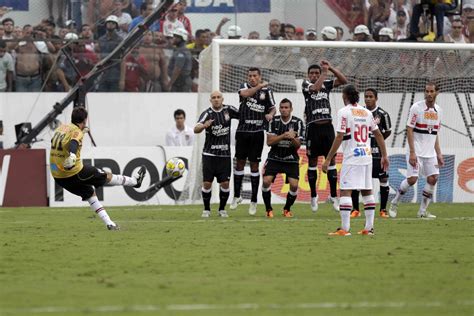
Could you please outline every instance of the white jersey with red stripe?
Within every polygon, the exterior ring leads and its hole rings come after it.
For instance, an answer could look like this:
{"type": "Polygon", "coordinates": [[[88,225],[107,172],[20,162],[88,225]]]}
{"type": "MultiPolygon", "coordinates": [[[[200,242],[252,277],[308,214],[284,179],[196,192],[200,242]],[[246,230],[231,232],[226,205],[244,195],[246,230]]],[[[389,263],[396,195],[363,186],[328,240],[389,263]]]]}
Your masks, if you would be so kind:
{"type": "Polygon", "coordinates": [[[438,132],[440,128],[441,120],[441,108],[435,103],[433,107],[428,107],[424,100],[412,104],[410,110],[407,123],[407,126],[413,128],[415,156],[428,158],[431,157],[436,157],[435,144],[438,132]]]}
{"type": "Polygon", "coordinates": [[[367,165],[372,164],[371,141],[369,136],[370,132],[377,130],[378,127],[374,120],[372,112],[358,104],[349,104],[337,112],[337,119],[336,132],[344,134],[342,143],[343,151],[343,164],[356,165],[367,165]]]}

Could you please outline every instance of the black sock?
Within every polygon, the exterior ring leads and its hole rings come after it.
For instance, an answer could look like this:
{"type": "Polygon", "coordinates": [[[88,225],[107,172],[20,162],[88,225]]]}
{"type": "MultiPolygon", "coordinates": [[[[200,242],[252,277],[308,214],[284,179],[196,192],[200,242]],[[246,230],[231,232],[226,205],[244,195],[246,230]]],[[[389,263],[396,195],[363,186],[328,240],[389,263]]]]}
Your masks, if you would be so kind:
{"type": "Polygon", "coordinates": [[[381,201],[380,202],[380,206],[381,210],[384,209],[386,209],[390,189],[388,185],[386,186],[380,186],[380,197],[381,201]]]}
{"type": "Polygon", "coordinates": [[[210,203],[212,191],[212,189],[211,188],[209,192],[204,192],[206,191],[202,190],[202,197],[204,206],[204,210],[210,211],[210,203]]]}
{"type": "Polygon", "coordinates": [[[331,197],[337,197],[337,170],[335,169],[330,169],[329,171],[328,169],[327,175],[330,186],[330,193],[331,197]]]}
{"type": "Polygon", "coordinates": [[[355,210],[359,211],[359,193],[361,193],[357,190],[352,190],[352,196],[351,194],[352,202],[353,207],[352,205],[353,210],[355,210]]]}
{"type": "Polygon", "coordinates": [[[227,203],[230,194],[230,190],[228,189],[225,190],[227,191],[223,191],[222,187],[219,194],[220,202],[219,210],[225,210],[225,207],[227,203]]]}
{"type": "Polygon", "coordinates": [[[297,194],[298,193],[289,191],[287,195],[286,202],[285,207],[284,205],[284,210],[290,211],[291,207],[294,203],[297,197],[297,194]],[[294,194],[291,194],[292,193],[294,194]]]}
{"type": "Polygon", "coordinates": [[[310,187],[311,196],[312,198],[317,196],[316,188],[317,176],[317,172],[316,168],[315,170],[308,169],[307,176],[308,176],[308,180],[310,187]]]}
{"type": "Polygon", "coordinates": [[[257,202],[258,189],[259,185],[260,176],[258,172],[257,173],[253,173],[252,171],[251,180],[251,190],[252,188],[251,202],[257,202]]]}
{"type": "Polygon", "coordinates": [[[262,195],[265,205],[266,211],[272,210],[271,199],[271,192],[270,187],[268,191],[263,191],[263,188],[262,191],[262,195]]]}
{"type": "Polygon", "coordinates": [[[240,197],[241,195],[241,190],[243,178],[244,177],[243,170],[242,172],[241,170],[242,174],[235,174],[236,172],[240,172],[236,170],[234,172],[234,197],[240,197]]]}

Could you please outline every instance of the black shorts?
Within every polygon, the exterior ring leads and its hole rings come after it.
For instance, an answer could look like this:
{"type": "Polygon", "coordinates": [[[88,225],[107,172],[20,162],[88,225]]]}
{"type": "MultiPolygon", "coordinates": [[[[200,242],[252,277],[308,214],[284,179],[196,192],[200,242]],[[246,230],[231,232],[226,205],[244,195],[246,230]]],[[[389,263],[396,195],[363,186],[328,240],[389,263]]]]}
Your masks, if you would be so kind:
{"type": "Polygon", "coordinates": [[[251,162],[261,162],[261,156],[264,144],[264,134],[263,130],[258,132],[236,132],[236,142],[235,151],[236,149],[235,157],[239,160],[247,160],[247,159],[251,162]]]}
{"type": "Polygon", "coordinates": [[[84,200],[86,200],[93,196],[95,191],[94,187],[99,187],[103,186],[106,182],[107,178],[107,174],[101,169],[88,165],[84,165],[81,171],[75,175],[67,178],[55,178],[56,183],[66,190],[73,194],[80,196],[84,200]]]}
{"type": "Polygon", "coordinates": [[[382,170],[381,165],[381,159],[373,159],[372,162],[373,162],[372,171],[372,178],[377,179],[387,178],[389,177],[388,173],[382,170]]]}
{"type": "Polygon", "coordinates": [[[203,182],[212,182],[215,176],[218,183],[227,182],[225,181],[230,181],[231,173],[231,157],[226,157],[212,156],[202,155],[202,160],[203,182]]]}
{"type": "Polygon", "coordinates": [[[329,152],[333,142],[335,138],[335,134],[333,126],[331,122],[323,124],[316,124],[313,122],[308,125],[306,131],[306,144],[307,156],[310,158],[316,158],[320,156],[324,156],[326,157],[329,152]]]}
{"type": "Polygon", "coordinates": [[[278,174],[286,174],[287,178],[299,179],[299,165],[298,163],[294,163],[284,162],[273,160],[268,159],[265,163],[263,171],[263,176],[275,176],[278,174]]]}

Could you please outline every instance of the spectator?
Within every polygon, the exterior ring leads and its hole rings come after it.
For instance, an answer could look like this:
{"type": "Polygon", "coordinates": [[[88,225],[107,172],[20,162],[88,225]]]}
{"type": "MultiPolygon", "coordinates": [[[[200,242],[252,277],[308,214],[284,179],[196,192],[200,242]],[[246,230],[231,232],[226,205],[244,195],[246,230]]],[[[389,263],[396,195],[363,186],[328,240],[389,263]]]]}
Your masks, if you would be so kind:
{"type": "Polygon", "coordinates": [[[436,41],[443,41],[444,21],[445,12],[456,8],[455,3],[451,0],[444,0],[444,4],[434,0],[423,0],[422,3],[413,5],[413,9],[412,18],[410,22],[410,40],[416,40],[420,35],[420,31],[419,26],[420,18],[423,13],[423,5],[429,5],[429,11],[435,15],[436,19],[436,41]]]}
{"type": "MultiPolygon", "coordinates": [[[[140,12],[142,14],[138,16],[132,20],[129,26],[128,32],[129,32],[139,24],[143,22],[147,16],[148,17],[153,11],[153,5],[146,2],[145,3],[144,1],[140,7],[140,12]]],[[[160,23],[156,22],[154,23],[153,23],[149,29],[153,31],[159,31],[160,29],[160,23]]]]}
{"type": "Polygon", "coordinates": [[[185,122],[186,116],[185,112],[181,109],[177,109],[174,113],[175,126],[168,131],[166,135],[166,146],[192,146],[194,139],[194,134],[193,129],[186,125],[185,122]]]}
{"type": "Polygon", "coordinates": [[[158,45],[154,43],[154,33],[148,30],[144,35],[142,44],[139,49],[140,55],[144,56],[149,66],[147,69],[148,75],[147,73],[148,81],[146,87],[146,91],[151,92],[160,92],[164,91],[163,87],[167,88],[168,84],[168,77],[167,60],[162,48],[158,47],[158,45]]]}
{"type": "Polygon", "coordinates": [[[280,40],[284,39],[281,36],[281,25],[280,21],[276,19],[272,19],[271,21],[270,19],[269,28],[270,33],[266,38],[266,39],[271,40],[280,40]]]}
{"type": "Polygon", "coordinates": [[[14,29],[13,34],[14,38],[19,39],[21,39],[23,36],[23,31],[22,27],[18,26],[15,26],[14,29]]]}
{"type": "Polygon", "coordinates": [[[131,92],[140,92],[145,91],[145,85],[148,80],[148,65],[146,60],[144,56],[140,54],[139,47],[134,47],[131,51],[125,58],[121,65],[120,85],[119,85],[120,91],[131,92]]]}
{"type": "Polygon", "coordinates": [[[184,14],[186,10],[187,6],[187,1],[185,0],[180,0],[178,4],[177,3],[178,15],[177,14],[178,21],[179,21],[183,24],[189,35],[193,34],[192,32],[192,28],[190,19],[184,14]]]}
{"type": "Polygon", "coordinates": [[[390,6],[388,2],[384,0],[374,0],[370,6],[368,12],[368,27],[370,31],[374,32],[375,29],[387,26],[388,24],[388,20],[390,16],[390,6]]]}
{"type": "Polygon", "coordinates": [[[13,85],[13,80],[14,62],[11,54],[7,52],[7,46],[5,41],[0,38],[0,92],[11,92],[13,85]]]}
{"type": "Polygon", "coordinates": [[[260,35],[257,31],[253,31],[249,33],[248,38],[249,39],[257,40],[260,39],[260,35]]]}
{"type": "Polygon", "coordinates": [[[223,17],[220,21],[218,25],[217,26],[215,33],[212,37],[210,33],[210,39],[212,43],[212,38],[216,37],[214,36],[219,36],[220,39],[221,37],[221,30],[224,25],[228,22],[230,21],[230,19],[226,17],[223,17]]]}
{"type": "Polygon", "coordinates": [[[394,39],[397,40],[402,40],[407,38],[408,36],[407,32],[408,30],[408,20],[406,12],[403,10],[399,10],[396,15],[396,22],[393,26],[392,24],[392,29],[394,33],[394,39]]]}
{"type": "Polygon", "coordinates": [[[242,36],[242,32],[240,27],[236,25],[231,25],[228,29],[227,33],[228,37],[228,39],[240,39],[242,36]]]}
{"type": "Polygon", "coordinates": [[[397,21],[397,15],[399,11],[403,11],[408,20],[410,20],[411,14],[411,7],[407,4],[407,0],[394,0],[390,8],[390,16],[388,22],[388,26],[392,27],[393,29],[393,25],[395,25],[397,21]]]}
{"type": "Polygon", "coordinates": [[[295,38],[295,27],[291,24],[285,24],[284,28],[285,40],[294,40],[295,38]]]}
{"type": "Polygon", "coordinates": [[[4,33],[5,35],[4,28],[3,24],[0,24],[0,39],[3,39],[4,33]]]}
{"type": "Polygon", "coordinates": [[[123,6],[122,4],[123,10],[123,12],[125,12],[129,14],[132,18],[132,19],[138,16],[139,14],[139,13],[135,4],[132,0],[123,0],[123,6]]]}
{"type": "Polygon", "coordinates": [[[165,19],[161,20],[160,23],[160,28],[165,36],[165,37],[170,38],[174,37],[173,36],[174,31],[179,28],[184,29],[184,27],[183,23],[179,21],[177,17],[178,15],[178,5],[176,5],[171,7],[166,16],[165,19]]]}
{"type": "Polygon", "coordinates": [[[6,40],[10,40],[14,39],[14,35],[13,32],[15,24],[13,19],[11,18],[6,18],[2,20],[2,24],[4,28],[4,34],[2,37],[2,39],[6,40]]]}
{"type": "Polygon", "coordinates": [[[305,40],[305,32],[303,28],[301,27],[297,27],[295,30],[295,35],[294,39],[297,40],[305,40]]]}
{"type": "Polygon", "coordinates": [[[212,40],[215,36],[215,34],[213,31],[212,33],[210,29],[204,29],[204,30],[207,34],[206,43],[204,43],[208,46],[211,45],[212,41],[212,40]],[[212,38],[211,35],[211,34],[213,34],[212,38]]]}
{"type": "Polygon", "coordinates": [[[69,29],[65,28],[60,28],[58,34],[58,35],[60,39],[64,39],[66,35],[67,34],[69,33],[69,29]]]}
{"type": "Polygon", "coordinates": [[[317,39],[317,34],[316,29],[312,28],[308,28],[310,29],[307,29],[306,34],[306,40],[311,41],[316,41],[317,39]]]}
{"type": "Polygon", "coordinates": [[[30,24],[26,24],[23,26],[23,30],[22,34],[24,38],[28,38],[32,37],[33,28],[30,24]]]}
{"type": "MultiPolygon", "coordinates": [[[[81,37],[80,40],[69,44],[68,49],[71,55],[72,59],[74,63],[74,67],[70,64],[69,60],[62,60],[61,67],[65,74],[69,84],[72,85],[76,84],[79,79],[89,73],[95,65],[99,60],[96,54],[92,51],[86,48],[87,44],[81,37]],[[79,73],[76,72],[76,68],[77,70],[79,73]]],[[[66,35],[65,39],[70,40],[74,40],[78,37],[75,33],[70,33],[66,35]]]]}
{"type": "Polygon", "coordinates": [[[474,4],[465,4],[463,7],[463,14],[465,29],[464,27],[463,34],[464,36],[469,39],[470,43],[474,43],[474,4]]]}
{"type": "Polygon", "coordinates": [[[392,42],[394,38],[393,30],[391,28],[385,27],[383,28],[381,28],[378,34],[378,41],[381,42],[392,42]]]}
{"type": "Polygon", "coordinates": [[[465,37],[462,33],[463,28],[463,24],[460,18],[456,19],[454,19],[451,26],[451,32],[444,37],[444,42],[449,43],[470,43],[469,39],[465,37]]]}
{"type": "Polygon", "coordinates": [[[16,51],[15,75],[16,75],[15,81],[16,87],[16,91],[21,92],[37,92],[41,91],[42,83],[42,70],[45,63],[45,57],[48,52],[43,46],[43,52],[40,51],[31,37],[24,37],[25,41],[19,42],[16,51]]]}
{"type": "Polygon", "coordinates": [[[65,27],[68,31],[68,33],[71,32],[75,32],[77,31],[76,24],[75,20],[74,20],[70,19],[72,20],[67,20],[64,25],[65,27]]]}
{"type": "Polygon", "coordinates": [[[358,25],[354,30],[354,32],[353,41],[373,41],[368,28],[366,25],[358,25]]]}
{"type": "Polygon", "coordinates": [[[198,85],[199,69],[199,54],[209,45],[207,45],[209,34],[204,30],[200,29],[196,31],[194,42],[187,45],[186,46],[190,51],[193,58],[192,61],[192,66],[191,77],[193,81],[192,91],[197,92],[198,85]]]}
{"type": "Polygon", "coordinates": [[[87,24],[83,24],[81,28],[81,31],[79,35],[82,41],[85,45],[86,50],[93,52],[97,51],[96,50],[95,47],[94,36],[91,27],[87,24]]]}
{"type": "Polygon", "coordinates": [[[337,39],[337,31],[334,27],[330,26],[327,26],[323,28],[321,32],[322,40],[325,41],[336,41],[337,39]]]}
{"type": "MultiPolygon", "coordinates": [[[[52,92],[62,92],[70,90],[70,85],[65,76],[64,71],[60,68],[61,62],[53,62],[51,67],[47,76],[46,75],[45,91],[52,92]]],[[[61,60],[65,60],[64,56],[60,57],[61,55],[61,48],[63,44],[62,39],[58,36],[53,34],[52,41],[54,47],[55,45],[55,52],[52,56],[55,61],[61,60]]],[[[66,39],[69,40],[78,39],[77,35],[73,33],[66,34],[66,39]]],[[[68,47],[64,49],[70,49],[68,47]]]]}
{"type": "MultiPolygon", "coordinates": [[[[107,18],[105,22],[106,30],[106,34],[99,38],[96,49],[100,50],[101,60],[107,56],[122,42],[123,38],[119,35],[117,31],[118,27],[118,17],[112,15],[107,18]]],[[[119,90],[120,68],[120,64],[117,64],[107,70],[103,73],[99,87],[99,92],[115,92],[119,90]]]]}
{"type": "Polygon", "coordinates": [[[344,35],[344,31],[342,27],[338,26],[334,26],[335,30],[336,28],[337,34],[336,41],[342,41],[344,35]]]}
{"type": "Polygon", "coordinates": [[[171,78],[169,83],[170,91],[175,92],[191,92],[192,80],[191,78],[192,60],[191,54],[185,45],[188,38],[187,32],[184,28],[180,28],[175,30],[173,36],[173,42],[176,47],[171,58],[169,63],[168,72],[171,78]]]}
{"type": "Polygon", "coordinates": [[[350,27],[350,31],[352,34],[356,26],[361,24],[366,25],[368,24],[368,11],[366,5],[366,0],[352,0],[352,4],[349,10],[348,18],[350,27]]]}
{"type": "Polygon", "coordinates": [[[128,32],[129,26],[132,21],[131,15],[123,11],[123,1],[121,0],[114,0],[114,8],[112,14],[116,15],[118,18],[119,29],[120,29],[119,33],[123,36],[125,36],[128,32]]]}

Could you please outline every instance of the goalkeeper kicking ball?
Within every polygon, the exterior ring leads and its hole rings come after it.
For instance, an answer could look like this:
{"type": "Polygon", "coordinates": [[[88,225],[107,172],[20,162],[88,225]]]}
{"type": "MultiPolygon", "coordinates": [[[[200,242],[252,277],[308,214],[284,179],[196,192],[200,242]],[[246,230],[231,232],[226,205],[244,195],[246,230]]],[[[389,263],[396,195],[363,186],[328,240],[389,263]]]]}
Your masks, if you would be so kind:
{"type": "Polygon", "coordinates": [[[186,168],[185,163],[182,159],[175,157],[167,161],[166,166],[166,171],[168,175],[168,176],[177,177],[182,176],[186,168]]]}

